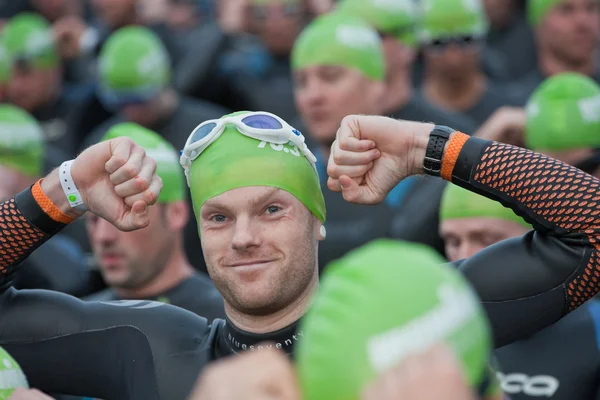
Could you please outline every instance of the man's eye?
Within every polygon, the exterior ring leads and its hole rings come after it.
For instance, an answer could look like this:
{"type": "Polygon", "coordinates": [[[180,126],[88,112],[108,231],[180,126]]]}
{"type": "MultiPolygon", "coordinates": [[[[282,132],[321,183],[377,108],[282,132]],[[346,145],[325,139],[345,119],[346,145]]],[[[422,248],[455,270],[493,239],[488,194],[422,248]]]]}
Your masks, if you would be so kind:
{"type": "Polygon", "coordinates": [[[216,222],[224,222],[226,221],[226,217],[224,215],[220,214],[210,217],[212,218],[210,219],[216,222]]]}
{"type": "Polygon", "coordinates": [[[272,214],[277,212],[278,211],[282,209],[278,206],[269,206],[266,211],[267,211],[268,214],[272,214]]]}

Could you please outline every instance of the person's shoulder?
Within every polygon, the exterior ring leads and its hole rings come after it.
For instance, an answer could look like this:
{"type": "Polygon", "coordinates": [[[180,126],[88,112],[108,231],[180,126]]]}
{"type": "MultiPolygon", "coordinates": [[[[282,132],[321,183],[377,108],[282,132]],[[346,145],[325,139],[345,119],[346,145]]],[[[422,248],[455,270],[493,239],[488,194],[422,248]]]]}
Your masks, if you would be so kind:
{"type": "Polygon", "coordinates": [[[103,290],[89,295],[82,298],[83,301],[113,301],[118,300],[113,290],[109,288],[103,290]]]}

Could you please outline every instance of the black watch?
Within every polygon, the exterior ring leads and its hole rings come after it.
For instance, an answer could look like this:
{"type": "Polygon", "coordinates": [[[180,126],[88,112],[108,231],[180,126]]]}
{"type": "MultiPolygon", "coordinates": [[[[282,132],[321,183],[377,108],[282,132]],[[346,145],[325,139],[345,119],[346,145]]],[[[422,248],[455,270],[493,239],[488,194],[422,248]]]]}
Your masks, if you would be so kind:
{"type": "Polygon", "coordinates": [[[444,148],[446,143],[449,139],[451,134],[455,132],[455,130],[446,126],[436,125],[430,134],[425,156],[423,166],[425,173],[435,176],[440,176],[444,148]]]}

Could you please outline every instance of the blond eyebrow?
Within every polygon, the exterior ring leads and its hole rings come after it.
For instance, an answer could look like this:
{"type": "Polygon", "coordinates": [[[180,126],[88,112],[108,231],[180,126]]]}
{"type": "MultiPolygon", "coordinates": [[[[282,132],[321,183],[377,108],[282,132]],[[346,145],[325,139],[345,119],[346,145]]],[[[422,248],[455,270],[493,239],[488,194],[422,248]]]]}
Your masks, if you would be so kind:
{"type": "MultiPolygon", "coordinates": [[[[270,197],[278,193],[282,189],[275,187],[271,187],[269,191],[262,195],[257,198],[251,199],[247,202],[250,206],[250,207],[254,208],[263,203],[270,197]]],[[[206,201],[204,206],[210,207],[227,209],[229,208],[219,203],[219,201],[213,198],[206,201]]]]}

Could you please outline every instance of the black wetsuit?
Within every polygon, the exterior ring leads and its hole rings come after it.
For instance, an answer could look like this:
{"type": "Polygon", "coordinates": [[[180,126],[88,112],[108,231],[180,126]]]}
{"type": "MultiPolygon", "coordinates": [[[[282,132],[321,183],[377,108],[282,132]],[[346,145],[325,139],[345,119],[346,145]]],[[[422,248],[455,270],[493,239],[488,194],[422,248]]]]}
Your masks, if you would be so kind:
{"type": "MultiPolygon", "coordinates": [[[[193,275],[180,282],[175,286],[163,292],[145,299],[150,300],[158,301],[180,307],[206,318],[211,321],[217,318],[222,318],[225,316],[223,299],[211,280],[206,274],[195,272],[193,275]]],[[[83,298],[87,301],[112,301],[127,300],[120,297],[111,287],[83,298]]]]}
{"type": "MultiPolygon", "coordinates": [[[[124,304],[84,302],[70,296],[46,291],[18,291],[9,286],[20,261],[62,227],[43,212],[28,189],[0,206],[0,343],[20,364],[32,385],[48,392],[90,396],[106,399],[185,399],[203,367],[212,360],[243,350],[258,350],[256,343],[273,338],[268,335],[247,335],[232,328],[230,323],[217,319],[212,325],[205,319],[185,310],[157,302],[143,301],[124,304]]],[[[568,165],[531,151],[470,137],[462,147],[453,145],[444,162],[445,169],[452,169],[452,182],[503,202],[532,223],[536,231],[489,247],[460,264],[464,273],[480,295],[491,322],[496,346],[503,346],[547,327],[578,307],[599,291],[600,243],[600,181],[568,165]]],[[[296,333],[296,327],[291,327],[274,340],[289,351],[295,342],[310,332],[296,333]]]]}

